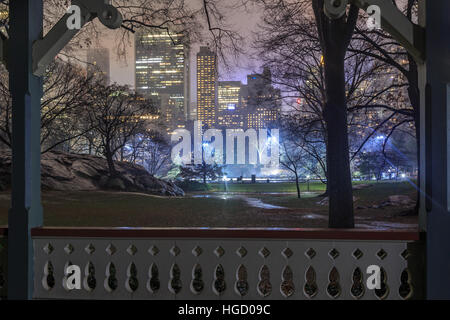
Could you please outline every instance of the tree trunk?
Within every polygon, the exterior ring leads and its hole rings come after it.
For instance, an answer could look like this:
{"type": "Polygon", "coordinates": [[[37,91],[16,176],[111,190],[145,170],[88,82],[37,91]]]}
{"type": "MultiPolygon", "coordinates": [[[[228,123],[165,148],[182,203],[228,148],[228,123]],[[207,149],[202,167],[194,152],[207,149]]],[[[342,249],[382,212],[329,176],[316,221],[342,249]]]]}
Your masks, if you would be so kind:
{"type": "Polygon", "coordinates": [[[418,174],[417,177],[417,198],[416,203],[413,214],[418,214],[420,206],[420,195],[421,197],[420,188],[420,174],[421,170],[420,163],[420,155],[421,157],[420,148],[420,93],[418,85],[418,71],[417,64],[411,56],[408,56],[409,62],[409,72],[410,76],[408,77],[409,82],[408,93],[409,99],[414,111],[414,118],[416,138],[416,149],[418,174]]]}
{"type": "Polygon", "coordinates": [[[111,152],[107,150],[106,154],[105,154],[108,166],[109,172],[110,177],[112,178],[117,176],[117,172],[115,168],[113,157],[112,153],[111,152]]]}
{"type": "Polygon", "coordinates": [[[327,124],[327,162],[329,206],[329,228],[354,228],[352,185],[350,167],[348,135],[347,120],[347,111],[345,89],[344,56],[334,50],[325,55],[325,77],[326,93],[327,99],[324,110],[324,118],[327,124]]]}
{"type": "Polygon", "coordinates": [[[296,181],[297,195],[298,199],[301,199],[301,195],[300,191],[299,180],[297,172],[295,172],[296,181]]]}
{"type": "MultiPolygon", "coordinates": [[[[328,197],[329,189],[329,185],[328,170],[325,171],[326,184],[326,188],[325,192],[319,195],[319,197],[328,197]]],[[[326,164],[328,168],[328,158],[327,156],[326,161],[327,163],[326,164]]],[[[326,149],[328,153],[328,146],[326,146],[326,149]]]]}
{"type": "Polygon", "coordinates": [[[328,197],[329,192],[328,185],[328,181],[327,179],[326,188],[325,192],[319,195],[318,197],[328,197]]]}

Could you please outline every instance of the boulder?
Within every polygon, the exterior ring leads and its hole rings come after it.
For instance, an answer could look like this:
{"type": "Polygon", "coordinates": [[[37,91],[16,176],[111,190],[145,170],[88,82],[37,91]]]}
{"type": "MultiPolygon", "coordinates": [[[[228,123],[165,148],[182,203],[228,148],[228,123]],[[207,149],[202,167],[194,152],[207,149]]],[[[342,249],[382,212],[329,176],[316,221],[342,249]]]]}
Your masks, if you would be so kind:
{"type": "Polygon", "coordinates": [[[106,188],[108,189],[121,191],[125,191],[126,189],[125,183],[124,182],[121,178],[117,177],[109,179],[108,180],[106,184],[106,188]]]}
{"type": "Polygon", "coordinates": [[[394,206],[395,207],[402,206],[407,208],[416,206],[415,205],[415,201],[408,196],[406,195],[393,195],[388,197],[388,200],[385,201],[380,204],[375,204],[371,206],[371,208],[378,209],[382,209],[386,207],[390,207],[394,206]]]}
{"type": "MultiPolygon", "coordinates": [[[[109,178],[108,167],[106,160],[100,157],[89,155],[85,155],[71,154],[59,152],[47,152],[42,156],[41,165],[41,176],[42,186],[44,190],[67,191],[80,191],[113,190],[123,191],[142,192],[153,194],[169,196],[183,196],[185,192],[172,182],[159,179],[151,175],[141,166],[125,162],[115,162],[115,166],[118,174],[115,178],[109,178]]],[[[10,188],[11,182],[11,154],[3,151],[0,155],[0,190],[10,188]]]]}
{"type": "Polygon", "coordinates": [[[410,198],[409,196],[405,195],[391,195],[393,196],[389,196],[388,201],[392,206],[410,206],[415,205],[415,201],[410,198]]]}

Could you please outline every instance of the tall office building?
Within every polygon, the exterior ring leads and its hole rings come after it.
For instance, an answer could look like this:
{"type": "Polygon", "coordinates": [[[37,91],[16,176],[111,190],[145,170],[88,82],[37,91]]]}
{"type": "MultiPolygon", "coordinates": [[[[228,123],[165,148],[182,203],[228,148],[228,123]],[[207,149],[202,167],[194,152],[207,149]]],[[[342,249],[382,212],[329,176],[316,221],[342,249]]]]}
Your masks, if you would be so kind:
{"type": "Polygon", "coordinates": [[[276,126],[281,109],[281,94],[279,89],[275,89],[272,85],[272,79],[271,72],[268,68],[264,68],[263,74],[253,74],[247,76],[247,85],[242,88],[243,108],[246,113],[246,128],[261,129],[276,126]]]}
{"type": "Polygon", "coordinates": [[[220,128],[243,128],[244,124],[245,116],[242,109],[241,98],[241,89],[242,85],[240,81],[220,81],[218,87],[218,97],[217,120],[217,126],[220,128]]]}
{"type": "Polygon", "coordinates": [[[87,68],[88,72],[92,72],[97,76],[103,77],[105,85],[109,85],[110,81],[110,58],[109,49],[105,48],[89,48],[87,51],[87,68]]]}
{"type": "Polygon", "coordinates": [[[190,115],[189,120],[197,120],[197,102],[195,101],[191,101],[190,104],[190,115]]]}
{"type": "Polygon", "coordinates": [[[201,47],[199,52],[197,55],[197,120],[202,121],[205,126],[210,127],[214,127],[216,123],[217,90],[218,88],[218,70],[217,55],[207,47],[201,47]]]}
{"type": "Polygon", "coordinates": [[[147,31],[141,31],[136,34],[135,39],[136,60],[135,71],[135,79],[136,91],[140,94],[149,99],[159,108],[162,120],[166,125],[169,132],[177,128],[183,128],[190,115],[189,105],[190,99],[190,89],[189,52],[187,38],[184,34],[169,34],[163,30],[152,30],[151,32],[147,31]]]}

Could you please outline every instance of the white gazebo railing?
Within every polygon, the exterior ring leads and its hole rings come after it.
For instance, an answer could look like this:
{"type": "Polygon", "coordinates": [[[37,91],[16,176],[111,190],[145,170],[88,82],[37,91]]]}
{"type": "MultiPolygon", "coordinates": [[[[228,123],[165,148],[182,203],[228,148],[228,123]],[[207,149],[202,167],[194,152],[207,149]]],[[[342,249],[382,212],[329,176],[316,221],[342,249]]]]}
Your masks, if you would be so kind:
{"type": "MultiPolygon", "coordinates": [[[[188,229],[144,229],[40,228],[32,230],[34,249],[34,299],[283,299],[412,299],[424,297],[423,277],[424,251],[417,232],[411,232],[311,229],[286,230],[188,229]],[[81,289],[68,291],[63,285],[66,277],[64,271],[71,264],[81,267],[81,289]],[[374,264],[381,268],[381,289],[369,290],[366,285],[368,276],[366,268],[374,264]]],[[[0,259],[0,269],[5,273],[6,258],[0,259]]]]}

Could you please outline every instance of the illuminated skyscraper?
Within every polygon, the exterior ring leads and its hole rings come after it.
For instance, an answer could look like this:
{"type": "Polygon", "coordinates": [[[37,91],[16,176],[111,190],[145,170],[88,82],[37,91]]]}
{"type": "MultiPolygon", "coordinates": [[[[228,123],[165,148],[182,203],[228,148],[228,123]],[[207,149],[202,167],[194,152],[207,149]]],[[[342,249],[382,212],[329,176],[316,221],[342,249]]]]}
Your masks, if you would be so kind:
{"type": "Polygon", "coordinates": [[[279,89],[275,89],[272,85],[272,79],[270,70],[265,68],[263,74],[256,74],[248,75],[247,80],[247,86],[242,88],[243,105],[246,115],[246,127],[256,129],[270,128],[276,125],[281,109],[281,104],[280,100],[281,94],[279,89]]]}
{"type": "Polygon", "coordinates": [[[216,123],[216,112],[217,100],[218,78],[217,55],[207,47],[201,47],[200,51],[197,55],[197,120],[202,121],[205,126],[214,127],[216,123]]]}
{"type": "Polygon", "coordinates": [[[242,113],[241,94],[241,89],[242,85],[240,81],[220,81],[218,87],[218,97],[217,120],[217,126],[221,128],[243,128],[244,126],[245,115],[242,113]]]}
{"type": "Polygon", "coordinates": [[[110,58],[109,49],[105,48],[89,48],[87,51],[87,66],[88,72],[93,72],[97,76],[103,77],[105,85],[109,85],[110,81],[110,58]]]}
{"type": "Polygon", "coordinates": [[[184,127],[190,113],[189,108],[189,93],[190,89],[189,72],[189,50],[186,41],[186,36],[182,34],[169,34],[163,30],[152,30],[151,32],[147,31],[141,31],[136,34],[135,39],[136,60],[135,73],[135,83],[137,92],[147,98],[151,99],[159,109],[163,120],[169,130],[184,127]]]}

